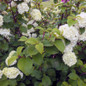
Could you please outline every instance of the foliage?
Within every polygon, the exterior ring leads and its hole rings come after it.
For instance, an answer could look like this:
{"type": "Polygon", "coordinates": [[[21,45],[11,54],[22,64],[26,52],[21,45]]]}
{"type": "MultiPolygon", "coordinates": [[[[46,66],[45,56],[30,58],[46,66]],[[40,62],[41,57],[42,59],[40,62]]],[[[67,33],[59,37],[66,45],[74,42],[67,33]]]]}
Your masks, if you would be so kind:
{"type": "MultiPolygon", "coordinates": [[[[85,41],[78,39],[74,47],[73,51],[77,57],[77,63],[74,65],[70,67],[63,61],[63,54],[65,53],[65,49],[67,45],[72,43],[72,41],[65,37],[59,28],[61,26],[65,24],[69,24],[69,27],[78,25],[78,19],[76,19],[80,17],[76,16],[82,12],[86,12],[86,1],[84,0],[70,0],[66,3],[64,3],[60,0],[52,0],[44,2],[41,0],[34,0],[26,3],[25,0],[23,1],[14,1],[15,5],[13,4],[12,6],[12,1],[4,0],[0,3],[0,13],[3,17],[3,25],[0,26],[0,31],[6,29],[5,33],[4,31],[0,32],[0,60],[1,64],[0,69],[2,72],[4,67],[8,67],[12,66],[17,68],[24,74],[22,80],[19,75],[14,79],[8,79],[5,75],[1,76],[0,83],[3,86],[86,86],[86,78],[85,80],[86,74],[86,58],[85,60],[86,53],[86,49],[85,51],[86,45],[86,39],[85,41]],[[28,11],[27,12],[25,7],[24,13],[22,8],[21,12],[22,10],[23,14],[19,13],[19,8],[16,6],[24,2],[29,6],[28,11]],[[32,9],[37,9],[35,13],[31,15],[32,9]],[[14,54],[10,56],[10,51],[15,50],[14,54]],[[16,59],[16,64],[12,65],[12,64],[16,59]],[[10,34],[8,36],[8,34],[10,30],[10,34]],[[8,62],[8,65],[5,63],[8,62]],[[2,34],[6,33],[5,34],[5,35],[2,34]],[[5,59],[9,58],[8,59],[8,60],[5,59]],[[8,32],[6,31],[9,30],[8,32]]],[[[79,31],[80,35],[84,34],[86,27],[82,26],[84,27],[79,27],[79,31]]],[[[72,49],[68,48],[70,49],[69,51],[72,49]]],[[[74,43],[75,39],[73,42],[74,43]]]]}

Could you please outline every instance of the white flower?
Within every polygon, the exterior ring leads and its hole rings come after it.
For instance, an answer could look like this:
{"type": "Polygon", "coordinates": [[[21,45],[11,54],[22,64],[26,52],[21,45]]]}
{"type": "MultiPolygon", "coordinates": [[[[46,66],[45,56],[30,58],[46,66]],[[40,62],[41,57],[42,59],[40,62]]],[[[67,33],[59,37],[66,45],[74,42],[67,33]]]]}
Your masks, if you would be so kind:
{"type": "Polygon", "coordinates": [[[6,11],[2,11],[3,16],[4,15],[7,15],[9,13],[6,11]]]}
{"type": "Polygon", "coordinates": [[[31,7],[34,7],[35,5],[32,1],[31,3],[31,7]]]}
{"type": "Polygon", "coordinates": [[[24,0],[24,2],[28,3],[34,0],[24,0]]]}
{"type": "Polygon", "coordinates": [[[34,20],[30,20],[27,24],[27,25],[35,23],[34,22],[34,20]]]}
{"type": "Polygon", "coordinates": [[[33,24],[34,27],[37,27],[38,25],[35,21],[33,24]]]}
{"type": "Polygon", "coordinates": [[[0,28],[0,35],[4,36],[5,37],[12,36],[10,32],[10,29],[6,29],[0,28]]]}
{"type": "Polygon", "coordinates": [[[35,31],[34,28],[32,28],[27,31],[31,33],[35,31]]]}
{"type": "Polygon", "coordinates": [[[69,66],[70,67],[76,64],[77,60],[77,58],[74,52],[68,52],[64,53],[62,58],[65,64],[69,66]]]}
{"type": "Polygon", "coordinates": [[[27,3],[23,2],[22,3],[17,5],[18,11],[21,15],[22,14],[26,12],[28,12],[29,8],[27,3]]]}
{"type": "Polygon", "coordinates": [[[13,57],[13,55],[17,52],[13,50],[13,52],[12,50],[7,58],[6,58],[5,62],[7,66],[11,66],[17,63],[17,60],[15,60],[12,64],[8,65],[8,60],[13,57]]]}
{"type": "Polygon", "coordinates": [[[71,8],[72,11],[76,11],[76,5],[75,2],[71,8]]]}
{"type": "Polygon", "coordinates": [[[36,32],[35,34],[34,32],[32,35],[33,38],[36,38],[37,36],[36,32]]]}
{"type": "Polygon", "coordinates": [[[15,7],[17,5],[13,0],[11,3],[11,7],[15,7]]]}
{"type": "Polygon", "coordinates": [[[3,73],[0,69],[0,80],[2,77],[3,73]]]}
{"type": "Polygon", "coordinates": [[[85,12],[81,12],[80,14],[76,16],[76,19],[78,22],[79,27],[84,28],[82,27],[86,27],[86,13],[85,12]]]}
{"type": "Polygon", "coordinates": [[[34,26],[35,27],[39,26],[38,25],[34,20],[30,20],[27,24],[27,25],[31,25],[30,24],[34,26]]]}
{"type": "Polygon", "coordinates": [[[4,25],[3,24],[3,17],[4,16],[0,15],[0,26],[4,25]]]}
{"type": "Polygon", "coordinates": [[[42,10],[47,13],[48,7],[46,7],[42,10]]]}
{"type": "Polygon", "coordinates": [[[85,27],[85,32],[79,36],[79,40],[86,41],[86,29],[85,27]]]}
{"type": "Polygon", "coordinates": [[[34,20],[39,21],[41,20],[42,16],[40,10],[36,9],[34,9],[31,11],[31,15],[34,20]]]}
{"type": "Polygon", "coordinates": [[[27,28],[27,24],[24,23],[21,25],[27,28]]]}
{"type": "Polygon", "coordinates": [[[35,32],[34,28],[30,28],[32,29],[27,30],[27,33],[22,33],[22,35],[27,36],[29,36],[30,39],[32,37],[35,38],[37,37],[37,34],[32,32],[35,32]]]}
{"type": "Polygon", "coordinates": [[[73,41],[75,42],[70,42],[70,44],[68,44],[65,48],[64,52],[68,52],[68,51],[72,52],[74,47],[76,46],[77,42],[78,41],[73,41]]]}
{"type": "Polygon", "coordinates": [[[5,76],[10,79],[15,79],[18,75],[22,76],[20,77],[23,78],[23,73],[20,71],[18,71],[20,70],[15,67],[8,67],[10,68],[5,67],[2,71],[5,76]]]}
{"type": "Polygon", "coordinates": [[[29,21],[29,19],[24,16],[22,17],[25,21],[29,21]]]}
{"type": "Polygon", "coordinates": [[[73,26],[70,26],[69,28],[68,24],[67,24],[60,26],[59,29],[64,37],[72,42],[73,41],[77,41],[79,36],[79,33],[77,29],[73,26]]]}
{"type": "Polygon", "coordinates": [[[54,34],[56,38],[59,38],[59,34],[58,34],[55,32],[54,34]]]}
{"type": "Polygon", "coordinates": [[[52,12],[58,15],[61,11],[58,7],[58,6],[54,8],[54,12],[53,10],[52,12]]]}

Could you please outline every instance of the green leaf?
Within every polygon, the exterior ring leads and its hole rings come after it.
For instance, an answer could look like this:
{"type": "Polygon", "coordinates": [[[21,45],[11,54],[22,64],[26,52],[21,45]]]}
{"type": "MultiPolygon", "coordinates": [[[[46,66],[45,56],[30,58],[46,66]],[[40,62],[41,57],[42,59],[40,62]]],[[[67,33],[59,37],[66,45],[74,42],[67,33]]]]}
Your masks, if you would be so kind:
{"type": "Polygon", "coordinates": [[[31,76],[36,78],[36,79],[40,80],[42,75],[41,71],[35,70],[34,70],[31,75],[31,76]]]}
{"type": "Polygon", "coordinates": [[[1,3],[0,6],[0,11],[4,11],[6,9],[7,5],[5,3],[1,3]]]}
{"type": "Polygon", "coordinates": [[[80,34],[83,34],[85,32],[85,28],[81,29],[83,28],[79,28],[80,34]]]}
{"type": "Polygon", "coordinates": [[[54,1],[53,0],[50,0],[46,1],[41,3],[41,4],[44,8],[47,7],[52,7],[53,4],[54,6],[54,1]]]}
{"type": "Polygon", "coordinates": [[[56,48],[59,48],[57,49],[63,53],[65,48],[65,46],[62,40],[56,40],[54,44],[55,44],[56,48]]]}
{"type": "Polygon", "coordinates": [[[35,38],[30,37],[32,38],[27,39],[26,43],[33,44],[31,45],[36,44],[38,43],[38,40],[35,38]]]}
{"type": "Polygon", "coordinates": [[[8,66],[14,62],[18,57],[19,56],[12,56],[8,61],[8,66]]]}
{"type": "Polygon", "coordinates": [[[77,80],[72,80],[70,79],[68,80],[71,85],[72,86],[77,86],[77,80]]]}
{"type": "Polygon", "coordinates": [[[25,50],[25,55],[28,56],[36,55],[38,52],[33,45],[28,46],[25,50]]]}
{"type": "Polygon", "coordinates": [[[43,43],[40,43],[35,46],[35,47],[39,52],[40,53],[42,54],[44,52],[44,48],[43,43]]]}
{"type": "Polygon", "coordinates": [[[77,20],[69,19],[68,18],[67,22],[69,26],[71,26],[77,23],[77,20]]]}
{"type": "Polygon", "coordinates": [[[43,58],[41,54],[36,54],[38,55],[35,55],[32,57],[34,64],[41,65],[43,61],[43,58]]]}
{"type": "Polygon", "coordinates": [[[0,85],[3,86],[17,86],[17,84],[16,80],[10,80],[4,79],[6,80],[0,80],[0,85]]]}
{"type": "Polygon", "coordinates": [[[8,15],[4,15],[4,19],[3,17],[4,21],[4,22],[9,23],[9,22],[13,22],[12,16],[10,12],[8,15]]]}
{"type": "Polygon", "coordinates": [[[24,26],[20,26],[20,31],[23,32],[27,33],[27,27],[24,26]]]}
{"type": "Polygon", "coordinates": [[[80,79],[78,81],[77,79],[78,86],[86,86],[84,82],[80,79]]]}
{"type": "Polygon", "coordinates": [[[23,83],[20,83],[19,86],[27,86],[23,83]]]}
{"type": "Polygon", "coordinates": [[[61,86],[72,86],[67,83],[68,82],[63,82],[61,86]]]}
{"type": "Polygon", "coordinates": [[[59,52],[57,48],[54,46],[50,47],[47,47],[45,48],[45,52],[51,55],[53,54],[57,54],[59,52]]]}
{"type": "Polygon", "coordinates": [[[71,73],[68,75],[70,79],[75,80],[77,80],[79,78],[77,74],[73,73],[71,73]]]}
{"type": "Polygon", "coordinates": [[[19,46],[17,49],[17,55],[19,56],[21,54],[22,50],[24,47],[23,46],[19,46]]]}
{"type": "Polygon", "coordinates": [[[41,27],[39,26],[34,29],[38,29],[43,31],[45,30],[41,27]]]}
{"type": "Polygon", "coordinates": [[[9,85],[7,86],[16,86],[17,85],[17,81],[15,80],[9,80],[9,85]]]}
{"type": "Polygon", "coordinates": [[[23,36],[18,40],[21,41],[26,41],[28,38],[24,36],[23,36]]]}
{"type": "Polygon", "coordinates": [[[83,64],[82,60],[79,59],[77,62],[78,67],[79,66],[83,66],[83,64]]]}
{"type": "Polygon", "coordinates": [[[8,86],[9,85],[9,81],[5,80],[1,80],[3,81],[0,81],[1,86],[8,86]]]}
{"type": "Polygon", "coordinates": [[[28,75],[32,72],[33,68],[33,61],[29,58],[23,58],[19,59],[19,60],[17,65],[20,70],[26,75],[28,75]]]}
{"type": "Polygon", "coordinates": [[[70,14],[72,15],[68,16],[67,22],[69,26],[71,26],[77,23],[79,21],[76,20],[76,16],[74,14],[70,14]]]}
{"type": "Polygon", "coordinates": [[[45,86],[51,86],[51,80],[48,76],[44,75],[44,77],[42,79],[42,85],[45,86]]]}
{"type": "Polygon", "coordinates": [[[56,34],[60,35],[60,33],[59,29],[55,28],[51,31],[54,33],[58,33],[56,34]]]}
{"type": "Polygon", "coordinates": [[[2,44],[1,48],[6,51],[7,51],[9,47],[8,44],[9,43],[2,43],[1,46],[2,44]]]}
{"type": "Polygon", "coordinates": [[[53,45],[54,44],[49,41],[44,39],[43,42],[44,46],[48,47],[53,46],[53,45]]]}
{"type": "Polygon", "coordinates": [[[30,29],[34,26],[30,24],[29,24],[28,27],[28,29],[30,29]]]}

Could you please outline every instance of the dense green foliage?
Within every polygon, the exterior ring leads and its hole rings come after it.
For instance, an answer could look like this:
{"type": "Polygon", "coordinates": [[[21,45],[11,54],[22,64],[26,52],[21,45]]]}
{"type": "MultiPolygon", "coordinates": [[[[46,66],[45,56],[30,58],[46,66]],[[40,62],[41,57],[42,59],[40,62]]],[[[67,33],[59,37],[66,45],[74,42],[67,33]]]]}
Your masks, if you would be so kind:
{"type": "MultiPolygon", "coordinates": [[[[42,0],[34,0],[35,2],[33,3],[37,5],[31,8],[36,8],[40,10],[45,18],[40,21],[37,21],[38,26],[36,27],[35,27],[31,24],[30,24],[26,27],[21,25],[24,23],[26,24],[28,22],[23,18],[24,16],[26,17],[30,20],[28,21],[32,20],[29,12],[27,12],[22,15],[17,12],[17,8],[15,7],[9,7],[12,9],[8,9],[8,3],[6,2],[4,2],[8,0],[4,0],[2,3],[1,1],[0,10],[0,14],[2,14],[3,15],[4,23],[2,27],[1,28],[11,29],[10,30],[11,34],[13,34],[13,36],[10,36],[10,40],[7,38],[1,35],[0,36],[0,68],[1,70],[5,67],[7,66],[5,63],[5,60],[8,56],[11,51],[14,50],[17,52],[8,60],[8,66],[11,64],[16,60],[17,60],[17,64],[13,65],[16,67],[22,72],[24,73],[22,80],[19,75],[16,79],[9,79],[5,76],[3,74],[3,76],[0,80],[0,85],[3,86],[86,86],[86,49],[86,42],[79,41],[75,47],[74,46],[74,51],[78,59],[78,61],[74,66],[70,67],[69,67],[63,63],[62,56],[64,52],[65,46],[65,45],[69,44],[69,41],[63,37],[61,32],[57,28],[61,25],[68,23],[69,26],[71,26],[77,23],[77,21],[73,19],[75,19],[77,14],[84,10],[85,13],[86,11],[86,1],[84,0],[73,0],[74,2],[71,0],[69,2],[65,3],[59,3],[60,1],[56,0],[49,2],[42,2],[42,0]],[[32,28],[33,26],[35,30],[36,31],[31,33],[37,33],[37,37],[35,38],[22,35],[23,32],[28,32],[26,31],[32,28]],[[54,6],[55,7],[58,6],[61,11],[57,16],[55,13],[53,13],[54,6]],[[50,7],[47,9],[47,13],[43,11],[44,7],[45,7],[45,3],[48,4],[46,7],[50,7]],[[6,11],[9,13],[5,15],[1,12],[6,11]],[[71,10],[72,7],[76,8],[74,9],[76,10],[71,10]],[[56,34],[60,35],[57,38],[56,34]],[[51,6],[50,4],[51,2],[52,4],[51,6]]],[[[14,1],[18,4],[22,2],[18,1],[14,1]]],[[[85,31],[79,31],[82,33],[85,31]]]]}

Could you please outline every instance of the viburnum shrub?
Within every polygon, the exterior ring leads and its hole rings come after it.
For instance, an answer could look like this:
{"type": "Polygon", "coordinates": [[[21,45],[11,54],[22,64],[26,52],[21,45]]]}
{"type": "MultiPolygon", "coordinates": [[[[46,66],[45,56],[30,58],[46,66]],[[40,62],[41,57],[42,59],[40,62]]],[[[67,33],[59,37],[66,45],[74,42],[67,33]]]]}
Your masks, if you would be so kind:
{"type": "Polygon", "coordinates": [[[0,3],[0,85],[3,86],[86,86],[86,0],[35,0],[2,0],[0,3]]]}

